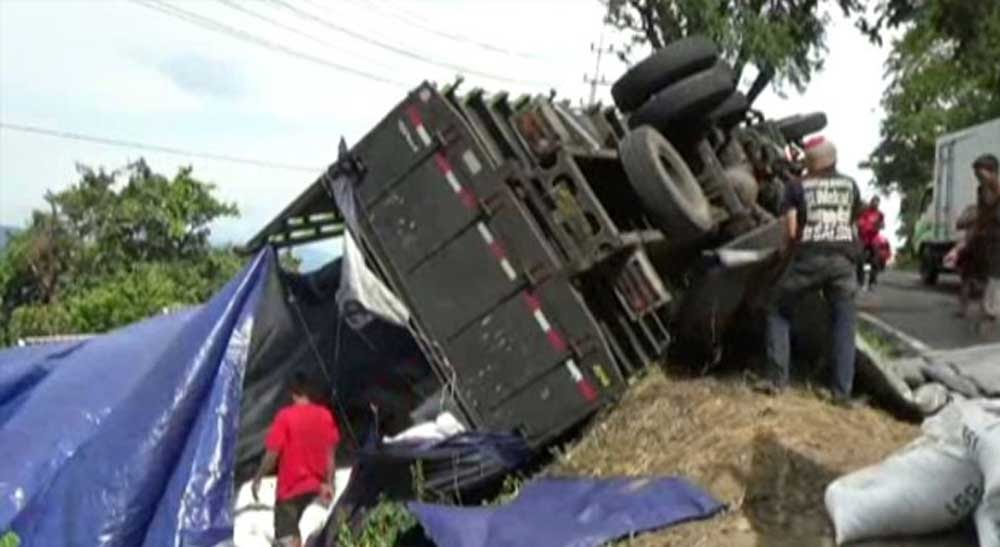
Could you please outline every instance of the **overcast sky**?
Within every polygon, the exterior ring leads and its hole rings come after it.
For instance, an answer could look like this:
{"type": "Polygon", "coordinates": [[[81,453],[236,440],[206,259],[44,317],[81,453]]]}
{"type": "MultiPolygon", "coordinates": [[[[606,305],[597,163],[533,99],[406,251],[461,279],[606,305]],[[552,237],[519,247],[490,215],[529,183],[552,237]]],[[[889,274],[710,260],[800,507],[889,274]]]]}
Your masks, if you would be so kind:
{"type": "MultiPolygon", "coordinates": [[[[315,172],[275,169],[110,147],[0,129],[0,224],[22,226],[48,189],[60,189],[76,181],[75,163],[114,168],[143,155],[156,171],[172,173],[179,165],[194,164],[196,176],[217,184],[224,198],[238,203],[243,217],[216,226],[216,240],[244,241],[311,182],[334,157],[339,136],[355,142],[421,80],[450,81],[462,67],[486,74],[466,76],[466,86],[517,92],[545,92],[549,87],[576,101],[588,95],[583,73],[593,72],[595,58],[589,47],[601,37],[603,7],[595,0],[517,0],[462,2],[458,0],[280,0],[276,3],[221,0],[170,0],[171,5],[307,56],[398,82],[386,83],[299,58],[200,27],[131,2],[116,0],[0,0],[0,119],[4,122],[315,168],[315,172]],[[335,31],[341,25],[390,49],[335,31]],[[434,65],[413,57],[433,59],[434,65]]],[[[856,177],[865,192],[870,175],[855,168],[877,142],[885,52],[870,45],[847,21],[831,28],[826,68],[803,95],[780,97],[770,91],[755,105],[773,117],[824,109],[831,119],[826,134],[839,145],[842,169],[856,177]]],[[[612,81],[625,69],[617,60],[607,57],[601,71],[612,81]]],[[[606,86],[598,94],[608,103],[606,86]]],[[[608,40],[621,39],[607,30],[608,40]]]]}

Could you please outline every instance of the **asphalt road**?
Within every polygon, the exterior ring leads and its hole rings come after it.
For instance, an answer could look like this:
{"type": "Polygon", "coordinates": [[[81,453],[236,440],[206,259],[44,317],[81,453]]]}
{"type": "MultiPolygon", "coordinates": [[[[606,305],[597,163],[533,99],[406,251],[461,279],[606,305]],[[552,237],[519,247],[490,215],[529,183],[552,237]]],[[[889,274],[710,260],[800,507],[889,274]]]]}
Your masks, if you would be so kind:
{"type": "MultiPolygon", "coordinates": [[[[881,277],[874,291],[861,293],[858,300],[859,310],[870,314],[935,350],[954,349],[983,344],[1000,342],[1000,328],[995,328],[987,334],[979,333],[972,321],[956,317],[959,282],[956,275],[942,275],[934,288],[923,285],[916,272],[888,270],[881,277]]],[[[979,311],[975,306],[970,306],[970,310],[979,311]]]]}

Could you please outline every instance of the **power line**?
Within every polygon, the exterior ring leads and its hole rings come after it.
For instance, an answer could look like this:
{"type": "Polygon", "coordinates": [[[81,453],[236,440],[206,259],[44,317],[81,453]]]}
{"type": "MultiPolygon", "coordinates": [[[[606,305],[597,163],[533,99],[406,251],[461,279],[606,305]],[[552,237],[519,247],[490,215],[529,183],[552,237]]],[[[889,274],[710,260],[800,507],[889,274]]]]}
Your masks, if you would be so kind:
{"type": "MultiPolygon", "coordinates": [[[[232,0],[215,0],[218,2],[232,9],[288,31],[322,45],[340,50],[343,50],[343,46],[326,40],[305,32],[301,29],[248,9],[244,5],[232,0]]],[[[386,65],[372,58],[357,53],[349,50],[349,54],[367,62],[381,65],[385,68],[389,68],[386,65]]]]}
{"type": "Polygon", "coordinates": [[[134,3],[141,6],[185,21],[205,29],[220,33],[275,51],[340,71],[349,73],[372,80],[401,87],[410,87],[406,83],[335,62],[290,48],[281,44],[265,39],[245,31],[223,24],[211,19],[158,0],[129,0],[134,3]]]}
{"type": "Polygon", "coordinates": [[[439,29],[424,22],[426,20],[400,10],[396,12],[391,7],[383,5],[373,0],[350,0],[358,5],[362,4],[371,9],[414,27],[439,36],[455,41],[474,45],[483,49],[511,56],[537,61],[554,62],[555,60],[532,53],[522,52],[506,48],[468,36],[439,29]]]}
{"type": "Polygon", "coordinates": [[[69,140],[88,142],[117,147],[126,148],[220,161],[243,164],[275,169],[316,173],[323,169],[319,167],[311,167],[273,162],[212,153],[194,151],[158,145],[57,130],[28,125],[0,122],[0,129],[42,135],[69,140]]]}
{"type": "Polygon", "coordinates": [[[321,9],[326,9],[330,5],[326,5],[316,1],[317,0],[302,0],[303,2],[312,6],[315,8],[321,9]]]}
{"type": "Polygon", "coordinates": [[[532,80],[525,80],[482,71],[451,63],[435,61],[424,56],[409,50],[371,37],[364,34],[330,21],[313,13],[301,9],[283,0],[267,0],[290,11],[302,18],[322,25],[331,29],[380,48],[421,62],[459,72],[498,81],[526,85],[549,87],[549,83],[532,80]]]}

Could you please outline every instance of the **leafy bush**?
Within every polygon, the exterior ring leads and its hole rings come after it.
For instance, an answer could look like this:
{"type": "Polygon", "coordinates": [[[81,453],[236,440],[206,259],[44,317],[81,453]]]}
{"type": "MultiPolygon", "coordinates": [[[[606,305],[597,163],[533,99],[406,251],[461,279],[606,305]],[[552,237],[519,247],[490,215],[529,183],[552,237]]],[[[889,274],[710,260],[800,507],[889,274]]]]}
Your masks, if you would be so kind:
{"type": "Polygon", "coordinates": [[[101,333],[169,309],[202,303],[239,271],[245,261],[230,249],[217,249],[209,245],[210,224],[220,218],[239,214],[235,206],[216,199],[213,185],[194,179],[190,168],[181,168],[172,179],[152,172],[142,160],[111,173],[79,166],[81,180],[67,190],[45,195],[49,211],[35,211],[29,226],[11,239],[0,258],[0,343],[11,343],[22,337],[62,334],[101,333]]]}

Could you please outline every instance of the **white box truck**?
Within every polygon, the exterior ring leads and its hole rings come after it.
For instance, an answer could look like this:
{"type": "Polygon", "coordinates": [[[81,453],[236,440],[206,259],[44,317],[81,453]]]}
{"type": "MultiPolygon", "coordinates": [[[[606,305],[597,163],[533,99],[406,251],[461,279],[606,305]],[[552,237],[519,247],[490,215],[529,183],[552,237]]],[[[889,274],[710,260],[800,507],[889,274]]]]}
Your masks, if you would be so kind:
{"type": "Polygon", "coordinates": [[[1000,156],[1000,117],[990,121],[941,136],[937,140],[933,183],[925,195],[921,205],[923,213],[915,229],[914,237],[915,247],[919,254],[921,275],[924,282],[930,285],[936,283],[939,273],[947,271],[942,259],[964,235],[956,226],[957,219],[968,206],[975,204],[977,184],[971,165],[976,158],[985,153],[992,153],[1000,156]]]}

